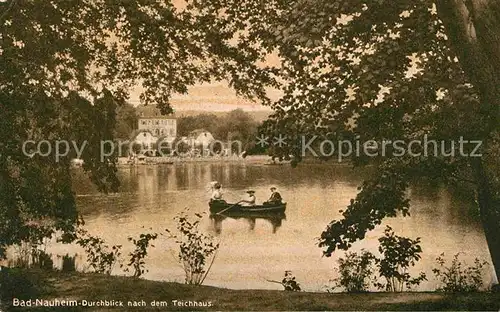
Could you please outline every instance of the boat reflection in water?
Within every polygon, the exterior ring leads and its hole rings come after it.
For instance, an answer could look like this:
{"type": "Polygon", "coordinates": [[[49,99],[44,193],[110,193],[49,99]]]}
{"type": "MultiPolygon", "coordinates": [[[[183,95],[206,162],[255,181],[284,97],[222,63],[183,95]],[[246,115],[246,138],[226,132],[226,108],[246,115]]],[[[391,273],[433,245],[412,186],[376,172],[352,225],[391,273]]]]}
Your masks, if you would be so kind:
{"type": "Polygon", "coordinates": [[[222,224],[224,220],[228,218],[233,219],[245,219],[249,222],[250,230],[255,230],[256,219],[263,219],[271,223],[272,227],[272,232],[276,233],[277,229],[282,226],[282,221],[286,219],[286,213],[234,213],[228,212],[221,214],[211,214],[210,217],[211,221],[216,234],[220,234],[222,230],[222,224]]]}

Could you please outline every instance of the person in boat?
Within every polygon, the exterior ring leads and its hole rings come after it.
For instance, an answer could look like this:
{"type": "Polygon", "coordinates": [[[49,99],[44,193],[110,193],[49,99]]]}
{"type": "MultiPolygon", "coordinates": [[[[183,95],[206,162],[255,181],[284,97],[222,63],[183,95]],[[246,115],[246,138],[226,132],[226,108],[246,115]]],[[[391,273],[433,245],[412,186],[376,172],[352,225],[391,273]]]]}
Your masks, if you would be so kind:
{"type": "Polygon", "coordinates": [[[243,206],[255,206],[256,204],[256,202],[255,191],[251,190],[248,190],[246,193],[248,194],[245,200],[240,201],[240,204],[243,206]]]}
{"type": "Polygon", "coordinates": [[[271,194],[269,198],[266,202],[263,203],[266,205],[271,205],[282,204],[283,199],[282,198],[281,194],[278,192],[276,187],[273,186],[270,188],[271,194]]]}
{"type": "Polygon", "coordinates": [[[213,193],[212,191],[211,201],[225,202],[222,197],[223,196],[221,190],[222,185],[219,183],[215,183],[213,187],[213,193]]]}

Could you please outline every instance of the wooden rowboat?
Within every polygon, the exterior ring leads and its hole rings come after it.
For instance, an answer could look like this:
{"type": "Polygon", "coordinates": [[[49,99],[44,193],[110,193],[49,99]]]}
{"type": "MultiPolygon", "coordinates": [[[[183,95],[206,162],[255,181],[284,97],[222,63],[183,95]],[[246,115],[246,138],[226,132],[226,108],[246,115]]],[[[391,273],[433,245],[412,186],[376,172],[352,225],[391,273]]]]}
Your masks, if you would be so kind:
{"type": "Polygon", "coordinates": [[[286,214],[282,212],[274,212],[244,211],[246,212],[228,210],[228,211],[224,212],[221,214],[214,213],[210,213],[210,218],[215,219],[223,219],[227,218],[236,219],[258,219],[275,220],[277,219],[282,220],[286,220],[286,214]]]}
{"type": "Polygon", "coordinates": [[[286,203],[276,204],[266,204],[251,206],[247,206],[241,205],[237,203],[233,204],[220,201],[209,201],[210,213],[216,213],[223,212],[221,213],[243,214],[266,213],[271,214],[284,213],[286,209],[286,203]]]}

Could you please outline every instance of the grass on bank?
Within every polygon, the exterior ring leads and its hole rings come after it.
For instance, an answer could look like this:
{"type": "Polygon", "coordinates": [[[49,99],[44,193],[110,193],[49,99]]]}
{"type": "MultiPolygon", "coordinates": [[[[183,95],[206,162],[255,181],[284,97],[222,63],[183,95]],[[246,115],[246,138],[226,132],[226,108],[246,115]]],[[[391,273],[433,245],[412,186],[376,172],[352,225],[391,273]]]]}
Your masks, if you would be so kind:
{"type": "MultiPolygon", "coordinates": [[[[431,310],[467,310],[500,311],[500,293],[476,293],[450,294],[430,292],[340,294],[276,291],[272,290],[234,290],[205,286],[194,286],[177,283],[152,281],[136,278],[83,273],[73,273],[30,271],[14,271],[11,275],[9,285],[4,282],[1,291],[21,299],[57,299],[97,301],[102,300],[120,300],[124,302],[125,307],[119,308],[94,307],[62,308],[30,308],[29,311],[154,311],[178,310],[189,311],[197,310],[236,311],[260,310],[273,311],[306,310],[431,310]],[[191,301],[211,303],[211,307],[175,306],[173,300],[191,301]],[[142,301],[146,302],[146,307],[127,307],[128,301],[142,301]],[[169,306],[157,307],[151,306],[152,301],[166,301],[169,306]]],[[[10,300],[4,300],[4,307],[10,300]]]]}

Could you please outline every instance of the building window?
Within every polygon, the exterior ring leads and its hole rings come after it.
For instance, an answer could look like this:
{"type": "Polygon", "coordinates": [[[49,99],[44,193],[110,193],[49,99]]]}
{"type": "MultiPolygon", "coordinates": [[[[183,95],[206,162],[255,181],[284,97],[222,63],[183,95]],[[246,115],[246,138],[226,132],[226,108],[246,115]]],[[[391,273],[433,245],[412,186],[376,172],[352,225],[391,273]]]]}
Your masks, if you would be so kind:
{"type": "Polygon", "coordinates": [[[144,120],[141,121],[142,125],[146,125],[146,121],[144,120]]]}

